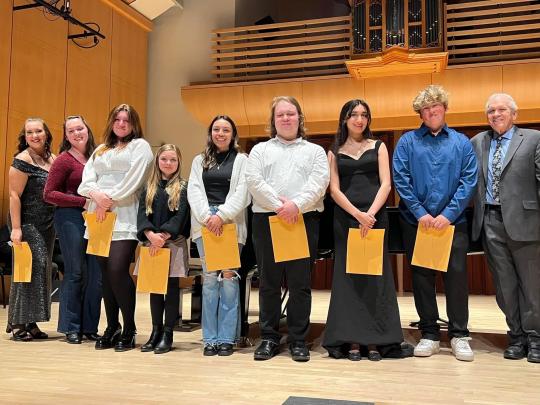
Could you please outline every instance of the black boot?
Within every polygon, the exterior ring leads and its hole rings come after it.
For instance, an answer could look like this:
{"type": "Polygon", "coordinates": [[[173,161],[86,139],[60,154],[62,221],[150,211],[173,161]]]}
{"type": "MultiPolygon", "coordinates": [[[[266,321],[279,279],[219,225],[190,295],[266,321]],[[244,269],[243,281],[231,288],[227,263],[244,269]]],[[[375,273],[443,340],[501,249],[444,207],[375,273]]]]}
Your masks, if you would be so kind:
{"type": "Polygon", "coordinates": [[[163,333],[162,337],[160,341],[156,346],[154,350],[155,355],[156,354],[161,354],[169,352],[171,350],[173,341],[173,329],[169,327],[165,327],[163,331],[163,333]]]}
{"type": "Polygon", "coordinates": [[[151,334],[148,341],[143,345],[141,347],[141,352],[149,352],[154,351],[155,348],[162,338],[163,332],[163,326],[161,325],[153,325],[152,333],[151,334]]]}
{"type": "Polygon", "coordinates": [[[96,341],[95,346],[95,350],[100,350],[112,348],[118,341],[120,338],[122,331],[121,325],[119,324],[115,326],[108,326],[105,331],[103,335],[96,341]]]}
{"type": "Polygon", "coordinates": [[[135,348],[135,339],[136,331],[134,330],[124,330],[120,338],[114,347],[115,352],[122,352],[130,350],[134,348],[135,348]]]}

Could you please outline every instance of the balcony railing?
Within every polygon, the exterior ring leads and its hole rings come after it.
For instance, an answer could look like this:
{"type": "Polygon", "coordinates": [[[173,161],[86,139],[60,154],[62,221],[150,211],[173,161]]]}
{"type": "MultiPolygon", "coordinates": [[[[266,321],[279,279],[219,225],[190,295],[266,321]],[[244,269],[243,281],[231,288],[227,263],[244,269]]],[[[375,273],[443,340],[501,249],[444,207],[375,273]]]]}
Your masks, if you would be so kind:
{"type": "Polygon", "coordinates": [[[377,55],[391,47],[399,46],[415,52],[429,52],[448,51],[448,64],[461,64],[518,59],[540,58],[540,0],[405,0],[353,0],[352,16],[347,16],[213,30],[211,74],[213,82],[233,82],[343,74],[347,73],[345,62],[352,58],[367,58],[377,55]]]}
{"type": "Polygon", "coordinates": [[[446,32],[445,49],[449,52],[449,64],[459,64],[518,59],[536,58],[540,56],[540,5],[538,1],[508,0],[478,0],[458,1],[454,0],[445,5],[445,20],[446,32]]]}
{"type": "Polygon", "coordinates": [[[223,29],[213,31],[212,44],[212,82],[230,82],[312,76],[347,73],[344,61],[350,59],[351,33],[351,16],[337,17],[223,29]]]}

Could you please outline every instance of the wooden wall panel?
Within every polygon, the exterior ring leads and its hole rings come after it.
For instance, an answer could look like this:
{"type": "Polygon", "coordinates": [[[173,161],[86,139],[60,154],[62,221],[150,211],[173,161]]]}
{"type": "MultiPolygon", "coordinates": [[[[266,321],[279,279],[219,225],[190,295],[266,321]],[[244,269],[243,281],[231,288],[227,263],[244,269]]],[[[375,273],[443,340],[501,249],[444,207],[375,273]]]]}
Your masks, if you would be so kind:
{"type": "MultiPolygon", "coordinates": [[[[98,45],[90,49],[80,48],[71,41],[68,42],[65,116],[74,115],[83,115],[91,127],[97,142],[101,141],[109,110],[111,53],[112,45],[112,9],[102,2],[84,2],[78,1],[74,7],[73,15],[81,21],[92,21],[98,23],[100,27],[100,32],[106,36],[106,40],[101,40],[98,45]]],[[[80,28],[70,25],[69,30],[71,34],[83,32],[80,28]]],[[[93,43],[92,39],[76,40],[80,44],[87,46],[93,43]]]]}
{"type": "MultiPolygon", "coordinates": [[[[37,116],[43,118],[54,132],[52,136],[57,135],[57,129],[62,126],[65,103],[66,64],[67,54],[67,24],[61,19],[50,21],[44,17],[42,11],[35,9],[13,12],[13,36],[11,62],[11,70],[9,100],[9,110],[10,120],[18,117],[37,116]]],[[[14,151],[14,139],[23,122],[19,121],[8,127],[8,151],[14,151]]]]}
{"type": "Polygon", "coordinates": [[[335,133],[339,114],[344,103],[352,99],[359,98],[364,98],[364,80],[352,80],[349,78],[337,78],[326,80],[315,80],[302,82],[304,109],[306,119],[309,123],[308,130],[310,134],[317,133],[335,133]]]}
{"type": "Polygon", "coordinates": [[[217,85],[206,85],[187,86],[182,88],[183,101],[198,121],[206,125],[207,119],[200,121],[201,113],[196,112],[213,103],[212,98],[227,86],[227,94],[237,89],[237,97],[231,99],[227,109],[233,111],[245,109],[249,128],[242,128],[240,134],[244,137],[258,137],[266,135],[265,129],[268,121],[268,106],[272,98],[277,95],[288,94],[295,95],[301,101],[306,117],[306,125],[310,134],[326,134],[335,132],[339,110],[346,100],[356,97],[363,97],[370,105],[372,112],[372,129],[378,131],[387,131],[411,129],[420,126],[420,119],[411,106],[414,97],[429,84],[441,84],[450,92],[450,106],[447,116],[448,125],[456,127],[486,126],[484,107],[486,100],[492,93],[504,91],[513,95],[519,107],[518,123],[540,123],[540,99],[536,96],[540,91],[540,82],[536,79],[540,74],[540,62],[516,62],[454,68],[449,68],[444,73],[393,77],[356,81],[350,77],[282,80],[275,82],[246,83],[217,85]]]}
{"type": "MultiPolygon", "coordinates": [[[[55,151],[61,137],[61,127],[64,113],[67,48],[67,25],[64,20],[60,19],[53,21],[46,19],[41,11],[36,9],[13,12],[12,44],[8,117],[6,144],[6,170],[16,148],[18,134],[26,118],[32,116],[43,117],[53,134],[53,149],[55,151]]],[[[4,176],[4,194],[7,198],[8,179],[4,176]]],[[[24,3],[16,0],[15,5],[24,3]]]]}
{"type": "Polygon", "coordinates": [[[502,91],[510,94],[515,99],[519,109],[524,109],[537,108],[539,102],[540,86],[540,82],[538,79],[540,76],[540,63],[528,63],[526,64],[516,64],[503,66],[502,78],[503,76],[502,91]]]}
{"type": "Polygon", "coordinates": [[[133,105],[139,114],[144,128],[146,120],[146,98],[147,76],[147,32],[142,29],[130,20],[114,11],[113,16],[112,56],[111,65],[111,91],[109,103],[110,109],[121,103],[127,103],[133,105]]]}
{"type": "Polygon", "coordinates": [[[431,74],[423,74],[421,75],[416,75],[396,77],[376,78],[365,81],[365,98],[370,106],[373,118],[386,117],[414,116],[415,114],[412,108],[412,101],[417,94],[421,90],[431,83],[431,74]]]}
{"type": "Polygon", "coordinates": [[[236,102],[243,99],[243,86],[225,86],[221,87],[217,86],[209,89],[209,95],[206,89],[199,89],[195,88],[182,92],[182,98],[184,102],[193,107],[191,111],[195,116],[197,120],[207,126],[216,115],[221,114],[229,115],[234,121],[237,127],[240,136],[249,136],[249,125],[244,104],[236,102]]]}
{"type": "MultiPolygon", "coordinates": [[[[6,151],[6,141],[8,105],[9,83],[10,71],[11,40],[12,26],[12,14],[11,10],[14,3],[10,0],[0,1],[0,151],[6,151]]],[[[4,181],[0,181],[0,225],[4,222],[7,212],[4,207],[8,208],[7,192],[4,194],[4,181]]],[[[0,156],[0,178],[4,178],[3,174],[5,170],[7,157],[2,154],[0,156]]]]}
{"type": "Polygon", "coordinates": [[[484,105],[486,100],[492,93],[502,91],[503,84],[502,77],[502,66],[488,66],[484,67],[477,67],[473,69],[448,69],[442,73],[437,73],[433,74],[433,83],[442,85],[450,94],[449,108],[449,112],[453,113],[478,112],[484,113],[484,105]]]}

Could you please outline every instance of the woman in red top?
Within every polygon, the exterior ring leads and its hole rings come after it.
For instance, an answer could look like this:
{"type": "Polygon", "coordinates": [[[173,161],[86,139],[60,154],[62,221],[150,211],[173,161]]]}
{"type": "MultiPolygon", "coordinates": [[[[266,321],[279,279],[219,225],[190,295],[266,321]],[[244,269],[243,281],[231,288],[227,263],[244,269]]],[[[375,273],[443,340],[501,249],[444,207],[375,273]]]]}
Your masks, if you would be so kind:
{"type": "Polygon", "coordinates": [[[101,289],[101,273],[95,256],[85,254],[87,242],[83,237],[85,229],[82,213],[87,204],[87,199],[76,193],[82,177],[82,173],[87,160],[95,149],[95,144],[92,132],[82,116],[69,116],[63,126],[64,133],[59,155],[52,165],[44,191],[44,201],[57,206],[54,217],[54,223],[64,261],[64,275],[60,290],[60,297],[58,331],[65,334],[69,344],[80,344],[84,334],[89,340],[96,340],[100,313],[101,289]]]}

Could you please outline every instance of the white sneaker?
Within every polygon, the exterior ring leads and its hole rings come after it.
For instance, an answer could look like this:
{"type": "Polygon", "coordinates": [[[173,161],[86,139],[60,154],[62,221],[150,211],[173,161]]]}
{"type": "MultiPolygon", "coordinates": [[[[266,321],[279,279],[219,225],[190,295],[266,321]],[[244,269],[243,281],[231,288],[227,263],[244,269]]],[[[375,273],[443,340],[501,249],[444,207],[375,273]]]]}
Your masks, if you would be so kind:
{"type": "Polygon", "coordinates": [[[457,359],[463,361],[474,361],[474,354],[468,342],[472,339],[469,337],[453,337],[451,341],[452,352],[457,359]]]}
{"type": "Polygon", "coordinates": [[[421,357],[429,357],[435,354],[440,352],[440,346],[439,341],[436,341],[428,339],[421,339],[417,345],[414,350],[414,356],[421,357]]]}

